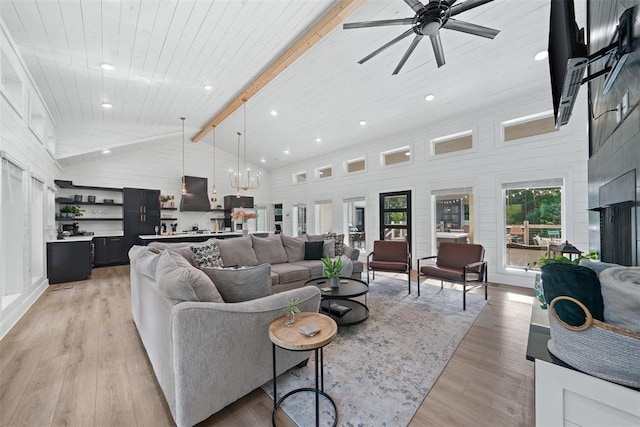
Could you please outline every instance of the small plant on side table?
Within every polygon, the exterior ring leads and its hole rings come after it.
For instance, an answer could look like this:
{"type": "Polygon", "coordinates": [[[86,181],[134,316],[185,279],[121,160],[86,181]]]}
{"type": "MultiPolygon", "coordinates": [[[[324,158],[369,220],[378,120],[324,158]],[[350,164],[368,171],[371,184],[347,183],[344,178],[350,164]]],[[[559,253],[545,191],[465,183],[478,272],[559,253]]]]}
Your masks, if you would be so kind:
{"type": "Polygon", "coordinates": [[[339,275],[342,268],[342,261],[341,257],[338,257],[334,260],[328,257],[322,258],[322,260],[324,267],[323,271],[325,276],[330,279],[331,287],[339,287],[339,275]]]}
{"type": "Polygon", "coordinates": [[[285,326],[293,326],[295,323],[295,315],[301,312],[297,305],[299,300],[297,297],[292,297],[291,300],[287,301],[287,305],[284,309],[287,317],[285,324],[285,326]]]}

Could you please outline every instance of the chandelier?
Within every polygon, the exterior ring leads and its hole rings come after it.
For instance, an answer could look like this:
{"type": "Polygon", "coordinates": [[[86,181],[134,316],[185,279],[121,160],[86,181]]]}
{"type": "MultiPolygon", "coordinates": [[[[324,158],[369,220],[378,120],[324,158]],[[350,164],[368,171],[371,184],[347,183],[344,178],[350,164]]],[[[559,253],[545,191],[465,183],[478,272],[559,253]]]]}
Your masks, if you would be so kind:
{"type": "Polygon", "coordinates": [[[247,166],[247,146],[246,123],[246,98],[243,98],[244,128],[244,166],[242,170],[240,168],[240,141],[241,133],[237,132],[238,137],[237,142],[237,167],[236,172],[232,172],[230,175],[230,179],[232,188],[236,189],[236,197],[240,198],[240,190],[246,191],[250,189],[257,189],[260,184],[260,174],[252,175],[250,170],[247,166]]]}

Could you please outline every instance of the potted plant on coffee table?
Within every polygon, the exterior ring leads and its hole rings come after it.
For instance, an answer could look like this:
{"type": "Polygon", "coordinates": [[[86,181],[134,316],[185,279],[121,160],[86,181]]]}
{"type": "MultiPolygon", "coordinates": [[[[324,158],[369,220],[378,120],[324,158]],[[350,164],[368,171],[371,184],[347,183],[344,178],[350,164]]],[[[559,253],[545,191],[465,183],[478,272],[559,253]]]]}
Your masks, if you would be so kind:
{"type": "Polygon", "coordinates": [[[324,275],[329,279],[331,287],[335,288],[339,287],[339,275],[342,268],[342,261],[341,257],[338,257],[334,260],[328,257],[322,258],[322,260],[324,267],[324,275]]]}
{"type": "Polygon", "coordinates": [[[296,297],[292,297],[291,300],[287,301],[287,305],[284,309],[287,319],[284,325],[289,327],[295,325],[295,315],[301,312],[297,305],[300,300],[296,297]]]}

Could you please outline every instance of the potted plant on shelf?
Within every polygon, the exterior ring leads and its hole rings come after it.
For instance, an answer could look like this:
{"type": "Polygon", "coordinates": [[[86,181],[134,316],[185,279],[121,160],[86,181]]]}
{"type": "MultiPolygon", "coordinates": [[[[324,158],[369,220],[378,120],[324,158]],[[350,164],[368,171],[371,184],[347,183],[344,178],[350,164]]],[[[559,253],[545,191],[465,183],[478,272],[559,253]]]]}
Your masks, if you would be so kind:
{"type": "Polygon", "coordinates": [[[334,260],[328,257],[324,257],[322,260],[324,267],[323,271],[325,276],[329,279],[331,287],[335,288],[339,287],[339,275],[342,268],[342,261],[341,257],[338,257],[334,260]]]}
{"type": "Polygon", "coordinates": [[[75,205],[66,205],[60,208],[60,216],[66,218],[70,218],[81,217],[83,214],[84,210],[82,210],[79,206],[75,205]]]}
{"type": "Polygon", "coordinates": [[[291,300],[287,301],[287,305],[284,309],[287,319],[284,325],[289,327],[295,325],[295,315],[301,312],[297,305],[299,300],[297,297],[292,297],[291,300]]]}
{"type": "Polygon", "coordinates": [[[160,195],[159,199],[161,204],[161,208],[166,208],[167,206],[167,201],[168,203],[171,199],[169,195],[160,195]]]}

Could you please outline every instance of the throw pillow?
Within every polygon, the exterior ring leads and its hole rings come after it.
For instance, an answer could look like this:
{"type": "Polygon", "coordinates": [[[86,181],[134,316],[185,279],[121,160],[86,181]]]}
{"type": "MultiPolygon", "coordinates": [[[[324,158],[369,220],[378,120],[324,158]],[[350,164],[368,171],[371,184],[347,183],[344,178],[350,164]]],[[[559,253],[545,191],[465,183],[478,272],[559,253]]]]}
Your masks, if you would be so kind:
{"type": "Polygon", "coordinates": [[[192,243],[186,242],[173,243],[165,242],[151,242],[148,247],[160,250],[168,249],[183,256],[192,266],[195,266],[193,259],[192,253],[190,247],[192,243]]]}
{"type": "Polygon", "coordinates": [[[224,267],[255,266],[260,265],[253,249],[251,237],[247,236],[248,237],[238,237],[218,240],[218,244],[222,257],[224,267]]]}
{"type": "Polygon", "coordinates": [[[322,236],[323,241],[324,240],[334,240],[335,250],[334,249],[335,256],[339,256],[343,254],[344,236],[344,234],[328,233],[322,236]]]}
{"type": "Polygon", "coordinates": [[[262,238],[251,235],[253,246],[257,259],[260,264],[272,264],[287,263],[287,255],[281,239],[279,235],[272,236],[267,238],[262,238]]]}
{"type": "Polygon", "coordinates": [[[247,267],[238,269],[205,267],[203,270],[206,274],[216,285],[225,302],[230,303],[234,303],[252,300],[264,297],[272,294],[272,288],[271,269],[269,264],[263,264],[256,267],[247,267]]]}
{"type": "Polygon", "coordinates": [[[138,273],[143,274],[152,279],[155,280],[156,271],[161,251],[154,248],[150,248],[146,246],[142,246],[134,245],[129,252],[130,264],[135,267],[135,269],[138,273]]]}
{"type": "Polygon", "coordinates": [[[326,257],[333,258],[336,256],[335,253],[335,240],[333,239],[328,239],[323,241],[323,252],[322,257],[326,257]]]}
{"type": "Polygon", "coordinates": [[[604,317],[606,322],[629,330],[640,334],[640,267],[617,267],[607,269],[600,274],[601,291],[604,304],[604,317]]]}
{"type": "Polygon", "coordinates": [[[579,261],[579,265],[590,268],[596,272],[599,276],[604,270],[614,267],[621,267],[621,265],[617,264],[591,260],[592,259],[583,258],[579,261]]]}
{"type": "Polygon", "coordinates": [[[323,253],[324,241],[314,241],[312,242],[305,242],[305,253],[304,260],[321,260],[323,253]]]}
{"type": "MultiPolygon", "coordinates": [[[[583,303],[591,313],[594,319],[604,321],[604,308],[600,282],[596,273],[589,268],[567,263],[550,263],[542,266],[541,275],[545,299],[548,304],[555,298],[560,295],[573,297],[583,303]]],[[[559,318],[570,325],[579,326],[584,324],[586,317],[582,309],[571,301],[563,300],[556,303],[555,308],[559,318]]]]}
{"type": "Polygon", "coordinates": [[[193,259],[195,266],[199,268],[206,267],[222,267],[223,264],[220,251],[216,240],[212,239],[202,244],[191,245],[190,248],[192,252],[193,259]]]}
{"type": "Polygon", "coordinates": [[[287,256],[287,261],[291,263],[294,262],[303,261],[305,253],[305,243],[306,239],[300,238],[296,238],[280,234],[283,246],[287,256]]]}
{"type": "Polygon", "coordinates": [[[180,255],[170,250],[165,250],[160,256],[156,271],[156,277],[160,292],[167,298],[175,302],[189,301],[212,302],[224,302],[222,297],[209,277],[200,270],[192,266],[180,255]]]}

